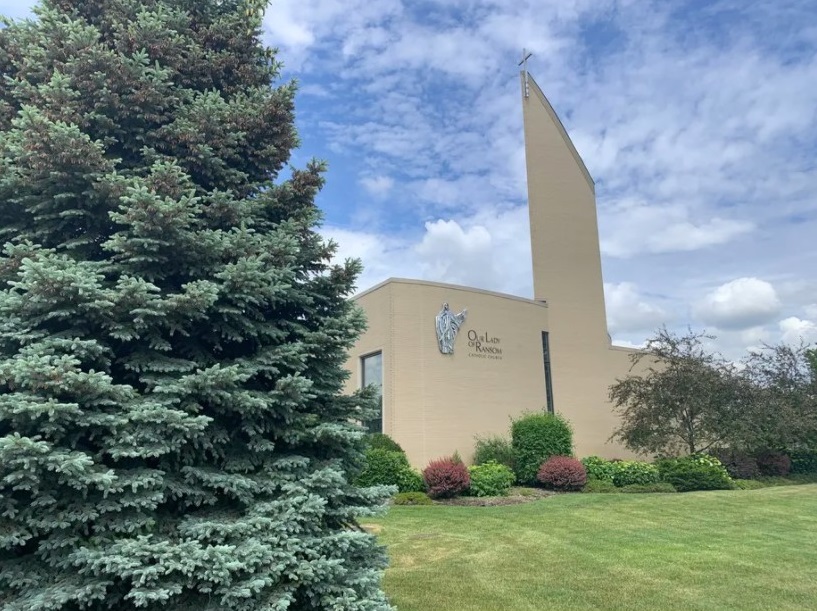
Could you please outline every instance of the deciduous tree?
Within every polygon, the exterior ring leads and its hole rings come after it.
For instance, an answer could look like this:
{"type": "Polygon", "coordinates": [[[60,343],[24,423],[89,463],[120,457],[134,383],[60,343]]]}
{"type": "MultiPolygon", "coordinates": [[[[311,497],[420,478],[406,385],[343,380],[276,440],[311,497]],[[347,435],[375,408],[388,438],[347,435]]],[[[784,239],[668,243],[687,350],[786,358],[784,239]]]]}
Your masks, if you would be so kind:
{"type": "Polygon", "coordinates": [[[610,397],[622,422],[612,436],[634,452],[648,454],[697,453],[727,443],[747,401],[747,386],[737,373],[735,366],[709,350],[706,345],[709,336],[691,331],[681,336],[664,328],[648,341],[644,350],[633,354],[633,365],[640,365],[638,373],[632,373],[610,387],[610,397]]]}

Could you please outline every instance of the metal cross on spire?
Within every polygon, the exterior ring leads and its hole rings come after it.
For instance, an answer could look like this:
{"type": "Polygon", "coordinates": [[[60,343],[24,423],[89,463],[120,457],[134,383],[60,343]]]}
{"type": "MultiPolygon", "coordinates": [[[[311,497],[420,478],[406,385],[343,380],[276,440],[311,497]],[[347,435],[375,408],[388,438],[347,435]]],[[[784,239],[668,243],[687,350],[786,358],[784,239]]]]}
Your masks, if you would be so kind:
{"type": "Polygon", "coordinates": [[[532,55],[532,52],[528,52],[527,49],[523,48],[522,59],[518,65],[523,67],[524,76],[525,98],[529,98],[529,85],[527,64],[528,60],[532,55]]]}

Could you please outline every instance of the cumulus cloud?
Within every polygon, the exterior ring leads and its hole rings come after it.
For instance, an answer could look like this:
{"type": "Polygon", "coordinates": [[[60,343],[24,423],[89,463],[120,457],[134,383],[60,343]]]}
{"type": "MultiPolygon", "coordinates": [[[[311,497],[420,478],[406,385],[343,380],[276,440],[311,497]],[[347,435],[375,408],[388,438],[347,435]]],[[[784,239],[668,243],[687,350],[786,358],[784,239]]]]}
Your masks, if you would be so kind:
{"type": "Polygon", "coordinates": [[[779,327],[782,334],[781,338],[783,342],[791,344],[799,344],[801,341],[807,344],[812,344],[817,343],[817,323],[810,320],[806,320],[795,317],[789,317],[779,322],[779,327]]]}
{"type": "Polygon", "coordinates": [[[527,211],[523,208],[499,212],[487,211],[456,219],[439,219],[427,222],[422,233],[401,238],[386,234],[326,226],[321,230],[324,237],[332,239],[340,245],[335,259],[358,258],[364,262],[364,271],[358,283],[358,289],[364,290],[391,277],[405,277],[457,284],[529,297],[532,290],[530,248],[527,238],[527,211]]]}
{"type": "Polygon", "coordinates": [[[668,322],[669,315],[663,308],[656,304],[651,302],[639,292],[635,284],[628,282],[604,284],[609,332],[613,335],[621,333],[644,332],[648,333],[668,322]]]}
{"type": "Polygon", "coordinates": [[[781,303],[774,287],[768,282],[752,277],[745,277],[728,282],[716,288],[695,305],[694,310],[696,317],[704,323],[723,329],[736,330],[745,329],[767,323],[781,311],[781,303]]]}

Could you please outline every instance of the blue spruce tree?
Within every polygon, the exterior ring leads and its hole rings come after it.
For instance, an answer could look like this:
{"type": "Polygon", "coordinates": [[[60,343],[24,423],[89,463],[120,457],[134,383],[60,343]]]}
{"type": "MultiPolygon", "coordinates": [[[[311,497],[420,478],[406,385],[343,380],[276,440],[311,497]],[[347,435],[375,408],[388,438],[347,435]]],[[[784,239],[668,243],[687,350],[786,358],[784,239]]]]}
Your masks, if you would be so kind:
{"type": "Polygon", "coordinates": [[[0,30],[0,606],[4,611],[155,610],[389,610],[379,583],[386,556],[370,535],[355,527],[355,517],[379,508],[383,491],[350,485],[361,458],[357,421],[367,419],[361,400],[341,396],[346,352],[364,326],[362,317],[349,301],[359,264],[330,265],[334,247],[315,232],[320,215],[313,201],[323,182],[323,167],[318,161],[278,178],[298,140],[293,123],[294,86],[276,84],[280,71],[273,52],[259,43],[259,4],[240,0],[43,0],[33,20],[5,24],[0,30]]]}

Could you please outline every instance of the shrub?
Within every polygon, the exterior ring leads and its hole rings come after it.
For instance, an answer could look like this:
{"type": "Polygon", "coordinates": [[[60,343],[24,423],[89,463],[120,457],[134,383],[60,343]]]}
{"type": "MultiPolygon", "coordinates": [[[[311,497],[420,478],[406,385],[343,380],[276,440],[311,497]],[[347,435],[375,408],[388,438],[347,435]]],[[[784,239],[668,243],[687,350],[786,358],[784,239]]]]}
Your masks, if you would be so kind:
{"type": "Polygon", "coordinates": [[[733,489],[740,490],[753,490],[768,487],[765,483],[757,480],[751,479],[734,479],[732,483],[733,489]]]}
{"type": "Polygon", "coordinates": [[[705,455],[692,455],[684,457],[659,460],[657,464],[663,481],[670,483],[680,492],[700,490],[732,489],[732,482],[726,470],[717,458],[705,455]]]}
{"type": "Polygon", "coordinates": [[[357,479],[357,485],[364,487],[380,485],[390,485],[397,486],[400,479],[401,472],[406,469],[411,469],[404,453],[374,448],[376,449],[368,449],[365,453],[366,466],[357,479]]]}
{"type": "Polygon", "coordinates": [[[513,450],[510,440],[504,438],[499,436],[483,438],[476,437],[476,440],[473,461],[475,465],[480,465],[492,461],[506,466],[513,471],[514,467],[513,450]]]}
{"type": "Polygon", "coordinates": [[[646,485],[659,482],[661,478],[658,468],[654,465],[643,461],[615,461],[611,463],[613,470],[613,474],[612,481],[617,487],[621,487],[635,484],[642,485],[646,485]]]}
{"type": "Polygon", "coordinates": [[[582,489],[582,492],[587,493],[615,493],[620,490],[610,480],[592,479],[588,478],[587,482],[582,489]]]}
{"type": "Polygon", "coordinates": [[[585,469],[581,462],[574,458],[566,456],[553,456],[542,464],[537,474],[537,480],[546,487],[551,489],[565,491],[576,491],[582,489],[587,481],[587,477],[585,469]]]}
{"type": "Polygon", "coordinates": [[[566,456],[572,454],[572,432],[568,423],[560,416],[542,413],[530,413],[513,422],[511,427],[514,468],[517,479],[522,484],[535,485],[537,481],[537,474],[541,465],[552,456],[566,456]]]}
{"type": "Polygon", "coordinates": [[[395,452],[405,453],[401,446],[388,435],[381,433],[373,433],[368,435],[364,438],[366,443],[367,449],[378,449],[395,452]]]}
{"type": "Polygon", "coordinates": [[[787,486],[796,485],[817,483],[817,474],[791,474],[787,476],[761,476],[757,481],[761,482],[766,487],[787,486]]]}
{"type": "Polygon", "coordinates": [[[399,492],[425,492],[425,486],[422,476],[409,465],[407,457],[404,453],[377,448],[370,448],[365,452],[366,466],[356,480],[356,484],[364,487],[380,485],[396,486],[399,492]]]}
{"type": "Polygon", "coordinates": [[[402,492],[393,497],[393,505],[431,505],[433,502],[429,496],[422,492],[402,492]]]}
{"type": "Polygon", "coordinates": [[[621,493],[676,493],[677,491],[673,485],[667,482],[656,482],[658,483],[646,484],[632,484],[624,486],[618,489],[621,493]]]}
{"type": "Polygon", "coordinates": [[[580,459],[586,471],[588,479],[592,479],[608,481],[612,481],[616,468],[614,463],[606,459],[596,456],[591,456],[580,459]]]}
{"type": "Polygon", "coordinates": [[[817,483],[817,473],[801,473],[799,474],[789,474],[786,478],[792,485],[807,484],[817,483]]]}
{"type": "Polygon", "coordinates": [[[817,473],[817,450],[804,449],[802,450],[793,450],[788,453],[791,461],[791,473],[796,474],[806,474],[817,473]]]}
{"type": "Polygon", "coordinates": [[[431,462],[423,472],[423,478],[426,484],[428,495],[432,498],[451,498],[463,493],[471,485],[468,470],[462,462],[456,462],[451,458],[443,458],[431,462]]]}
{"type": "Polygon", "coordinates": [[[490,461],[485,463],[472,466],[468,469],[470,477],[470,493],[475,496],[481,497],[488,496],[505,496],[515,480],[514,474],[506,465],[500,464],[495,461],[490,461]]]}
{"type": "Polygon", "coordinates": [[[757,454],[757,461],[761,474],[767,476],[787,476],[791,470],[791,461],[789,457],[781,452],[771,451],[765,451],[757,454]]]}
{"type": "Polygon", "coordinates": [[[398,472],[396,485],[397,485],[400,493],[412,493],[419,492],[424,493],[426,489],[425,483],[421,474],[417,471],[409,467],[405,467],[398,472]]]}
{"type": "Polygon", "coordinates": [[[760,472],[756,458],[749,453],[731,449],[719,449],[712,453],[723,465],[726,469],[730,477],[740,479],[753,479],[759,476],[760,472]]]}

